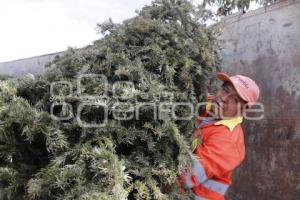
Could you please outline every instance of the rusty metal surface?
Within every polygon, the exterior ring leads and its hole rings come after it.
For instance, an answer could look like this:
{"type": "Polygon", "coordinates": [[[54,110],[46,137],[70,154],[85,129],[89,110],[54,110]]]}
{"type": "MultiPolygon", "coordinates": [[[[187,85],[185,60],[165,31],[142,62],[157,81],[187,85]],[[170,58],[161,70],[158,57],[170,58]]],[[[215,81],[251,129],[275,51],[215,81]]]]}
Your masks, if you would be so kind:
{"type": "Polygon", "coordinates": [[[300,199],[300,0],[290,0],[281,2],[267,9],[262,9],[246,14],[246,16],[238,15],[224,20],[224,48],[222,52],[223,62],[223,70],[232,74],[242,74],[247,75],[256,80],[261,90],[261,96],[260,100],[263,104],[265,108],[265,119],[257,121],[246,121],[243,126],[245,134],[247,153],[246,160],[234,174],[234,183],[227,195],[227,199],[250,199],[282,199],[289,200],[300,199]]]}

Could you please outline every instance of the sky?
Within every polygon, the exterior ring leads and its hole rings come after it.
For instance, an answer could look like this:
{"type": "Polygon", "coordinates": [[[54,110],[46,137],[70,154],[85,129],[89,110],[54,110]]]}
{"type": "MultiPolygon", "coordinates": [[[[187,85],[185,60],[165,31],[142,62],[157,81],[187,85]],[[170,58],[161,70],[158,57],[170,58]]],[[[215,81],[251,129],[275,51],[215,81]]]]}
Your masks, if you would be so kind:
{"type": "Polygon", "coordinates": [[[62,0],[0,0],[0,62],[4,62],[24,58],[63,51],[70,47],[79,48],[91,44],[94,40],[98,39],[102,36],[96,33],[96,23],[101,23],[110,18],[115,22],[121,22],[136,15],[136,10],[140,10],[145,4],[150,4],[151,0],[62,0]]]}
{"type": "Polygon", "coordinates": [[[96,32],[96,24],[104,21],[111,17],[114,22],[120,22],[136,15],[135,10],[140,9],[146,4],[150,4],[151,0],[130,0],[126,1],[118,0],[0,0],[0,62],[10,61],[12,60],[34,56],[63,51],[70,47],[75,47],[79,48],[92,43],[94,40],[99,39],[101,35],[96,32]]]}

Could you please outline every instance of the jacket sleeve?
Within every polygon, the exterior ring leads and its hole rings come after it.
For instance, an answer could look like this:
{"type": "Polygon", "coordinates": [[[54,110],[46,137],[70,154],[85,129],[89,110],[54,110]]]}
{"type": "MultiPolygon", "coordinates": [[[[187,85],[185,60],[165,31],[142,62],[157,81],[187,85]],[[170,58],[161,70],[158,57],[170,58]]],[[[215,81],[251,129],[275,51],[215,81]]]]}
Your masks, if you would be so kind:
{"type": "Polygon", "coordinates": [[[191,169],[186,169],[181,175],[181,177],[186,186],[190,188],[202,183],[208,179],[215,177],[221,177],[225,174],[232,171],[236,167],[240,164],[241,160],[242,160],[237,150],[237,147],[227,134],[225,131],[220,133],[215,133],[205,140],[202,144],[198,145],[194,153],[195,157],[193,165],[191,169]]]}

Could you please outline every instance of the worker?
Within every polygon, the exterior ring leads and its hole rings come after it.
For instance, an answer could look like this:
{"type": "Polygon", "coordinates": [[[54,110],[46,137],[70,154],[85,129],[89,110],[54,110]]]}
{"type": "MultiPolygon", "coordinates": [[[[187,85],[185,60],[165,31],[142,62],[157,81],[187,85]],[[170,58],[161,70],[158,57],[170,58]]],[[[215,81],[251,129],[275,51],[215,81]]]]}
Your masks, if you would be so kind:
{"type": "Polygon", "coordinates": [[[194,132],[193,147],[194,162],[190,169],[187,168],[180,172],[184,185],[192,190],[196,200],[222,200],[227,190],[232,183],[231,176],[235,168],[239,166],[245,157],[245,148],[243,131],[241,125],[245,111],[255,104],[259,96],[259,89],[256,83],[248,77],[240,75],[230,76],[224,73],[218,73],[217,78],[224,82],[216,94],[213,103],[213,114],[217,116],[215,120],[202,119],[197,121],[196,127],[194,132]]]}

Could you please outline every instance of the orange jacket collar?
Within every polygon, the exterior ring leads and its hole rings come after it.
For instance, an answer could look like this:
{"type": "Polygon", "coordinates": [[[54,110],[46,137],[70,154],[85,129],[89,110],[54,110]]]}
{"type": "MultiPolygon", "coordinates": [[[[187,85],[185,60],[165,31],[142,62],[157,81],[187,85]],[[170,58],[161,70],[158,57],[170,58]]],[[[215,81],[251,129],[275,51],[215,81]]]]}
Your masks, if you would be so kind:
{"type": "Polygon", "coordinates": [[[243,117],[237,117],[235,118],[229,119],[225,119],[215,122],[214,125],[224,125],[229,128],[230,131],[232,131],[235,127],[237,125],[241,123],[242,123],[243,119],[243,117]]]}

